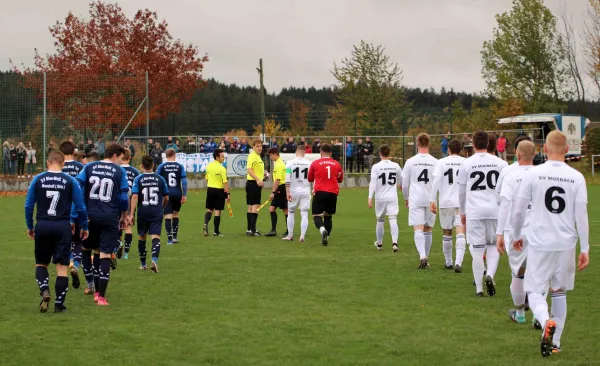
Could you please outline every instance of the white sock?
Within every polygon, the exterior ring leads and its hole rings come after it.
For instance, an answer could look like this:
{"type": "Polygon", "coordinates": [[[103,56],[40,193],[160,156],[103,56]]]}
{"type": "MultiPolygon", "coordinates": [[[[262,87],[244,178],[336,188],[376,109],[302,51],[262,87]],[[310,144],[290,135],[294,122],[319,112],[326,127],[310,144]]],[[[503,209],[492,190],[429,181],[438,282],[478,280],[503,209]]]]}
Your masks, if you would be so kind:
{"type": "Polygon", "coordinates": [[[545,296],[541,294],[535,293],[528,293],[528,299],[530,308],[536,318],[544,328],[546,323],[549,319],[548,305],[545,296]]]}
{"type": "Polygon", "coordinates": [[[425,244],[427,258],[429,255],[432,245],[432,240],[433,242],[432,236],[432,232],[425,232],[423,233],[425,240],[425,244]]]}
{"type": "Polygon", "coordinates": [[[443,238],[443,251],[446,263],[446,266],[449,266],[453,264],[452,257],[452,249],[453,245],[452,240],[452,236],[448,236],[444,235],[443,238]]]}
{"type": "Polygon", "coordinates": [[[516,310],[518,316],[524,316],[524,309],[526,294],[524,290],[524,279],[521,277],[517,277],[513,276],[510,288],[511,293],[516,310]]]}
{"type": "Polygon", "coordinates": [[[483,274],[485,270],[483,255],[485,251],[485,246],[480,247],[476,248],[472,245],[470,245],[470,252],[472,256],[472,270],[476,286],[476,292],[478,293],[483,292],[483,274]]]}
{"type": "Polygon", "coordinates": [[[420,260],[427,257],[425,249],[425,242],[424,233],[420,230],[418,230],[414,232],[414,238],[415,244],[420,256],[420,260]]]}
{"type": "Polygon", "coordinates": [[[562,334],[564,329],[567,312],[567,300],[566,293],[562,292],[558,292],[554,293],[551,293],[552,304],[551,311],[552,315],[552,319],[556,322],[557,327],[553,339],[553,344],[560,348],[560,342],[562,334]]]}
{"type": "Polygon", "coordinates": [[[287,223],[287,227],[288,235],[289,237],[293,237],[293,233],[295,224],[295,212],[291,212],[291,210],[288,214],[287,223]]]}
{"type": "Polygon", "coordinates": [[[466,242],[465,235],[463,234],[458,234],[456,237],[456,264],[462,266],[463,261],[466,249],[466,242]]]}
{"type": "Polygon", "coordinates": [[[383,244],[384,230],[384,222],[382,219],[381,222],[378,218],[376,226],[376,236],[378,245],[382,245],[383,244]]]}
{"type": "Polygon", "coordinates": [[[305,237],[307,230],[309,226],[308,211],[301,211],[301,237],[305,237]]]}
{"type": "Polygon", "coordinates": [[[489,244],[487,246],[486,259],[487,275],[491,276],[493,279],[497,270],[499,262],[500,257],[499,253],[495,244],[489,244]]]}
{"type": "Polygon", "coordinates": [[[390,230],[392,238],[392,243],[394,244],[398,244],[399,231],[396,217],[391,217],[387,220],[389,220],[390,230]]]}

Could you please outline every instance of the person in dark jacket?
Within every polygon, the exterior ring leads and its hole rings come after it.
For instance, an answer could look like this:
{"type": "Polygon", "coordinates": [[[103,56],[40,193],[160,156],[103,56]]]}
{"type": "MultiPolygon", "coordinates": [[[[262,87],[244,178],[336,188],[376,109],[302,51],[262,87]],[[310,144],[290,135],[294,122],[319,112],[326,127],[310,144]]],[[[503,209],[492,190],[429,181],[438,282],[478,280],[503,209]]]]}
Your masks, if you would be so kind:
{"type": "Polygon", "coordinates": [[[25,146],[23,142],[19,142],[19,143],[16,150],[17,158],[17,174],[18,178],[25,178],[24,170],[27,153],[25,146]]]}
{"type": "Polygon", "coordinates": [[[365,164],[364,155],[364,149],[363,140],[359,138],[356,145],[356,169],[358,173],[364,173],[365,164]]]}
{"type": "Polygon", "coordinates": [[[346,171],[348,172],[352,172],[354,168],[354,163],[356,152],[356,147],[354,143],[353,142],[351,137],[348,137],[346,143],[345,147],[346,159],[346,171]]]}
{"type": "Polygon", "coordinates": [[[283,147],[282,152],[287,153],[295,153],[296,151],[297,146],[295,142],[293,137],[291,137],[288,139],[288,143],[286,143],[283,147]]]}
{"type": "Polygon", "coordinates": [[[150,155],[153,159],[154,160],[154,164],[153,171],[156,171],[156,169],[161,163],[162,165],[162,155],[163,151],[159,142],[155,142],[153,149],[151,151],[150,155]]]}
{"type": "Polygon", "coordinates": [[[365,141],[363,145],[363,156],[365,168],[370,172],[374,162],[374,154],[373,156],[374,149],[374,145],[372,142],[370,137],[366,137],[365,141]]]}
{"type": "Polygon", "coordinates": [[[313,153],[318,153],[320,150],[321,143],[319,138],[315,138],[311,147],[313,153]]]}
{"type": "Polygon", "coordinates": [[[16,173],[17,155],[17,151],[13,143],[10,143],[9,147],[10,161],[10,175],[14,175],[16,173]]]}

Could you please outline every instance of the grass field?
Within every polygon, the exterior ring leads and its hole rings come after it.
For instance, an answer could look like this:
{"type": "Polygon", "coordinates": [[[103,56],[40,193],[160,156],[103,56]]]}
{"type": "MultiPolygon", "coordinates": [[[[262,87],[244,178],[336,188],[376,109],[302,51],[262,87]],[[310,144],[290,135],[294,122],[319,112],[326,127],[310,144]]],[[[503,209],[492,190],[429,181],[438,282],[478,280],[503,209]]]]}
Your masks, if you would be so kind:
{"type": "MultiPolygon", "coordinates": [[[[306,243],[286,243],[277,238],[248,238],[244,236],[245,222],[244,192],[232,192],[234,218],[224,217],[222,223],[223,238],[201,237],[205,192],[192,192],[183,209],[180,230],[181,245],[167,246],[163,235],[159,274],[138,271],[139,262],[135,251],[113,271],[107,294],[111,307],[99,308],[80,290],[70,289],[67,298],[68,314],[40,314],[38,290],[34,278],[33,242],[26,237],[23,216],[23,197],[7,197],[0,199],[3,208],[0,212],[3,240],[0,251],[0,365],[62,364],[175,365],[336,365],[340,364],[399,365],[419,364],[438,365],[469,365],[600,364],[600,351],[596,346],[600,317],[597,290],[600,285],[595,257],[600,230],[600,208],[594,202],[600,193],[600,185],[590,188],[591,267],[577,277],[575,291],[569,293],[567,326],[562,340],[563,353],[543,360],[539,352],[538,332],[525,325],[511,324],[506,314],[512,303],[509,290],[510,278],[506,257],[502,257],[497,279],[497,297],[475,298],[469,254],[465,256],[464,273],[458,274],[444,270],[440,230],[436,228],[429,270],[417,270],[418,257],[403,208],[400,215],[400,253],[392,254],[387,225],[383,253],[373,249],[375,220],[373,212],[366,208],[366,190],[342,190],[329,247],[323,247],[311,222],[306,243]]],[[[258,228],[265,233],[271,225],[265,209],[259,219],[258,228]]],[[[283,218],[278,227],[283,233],[283,218]]]]}

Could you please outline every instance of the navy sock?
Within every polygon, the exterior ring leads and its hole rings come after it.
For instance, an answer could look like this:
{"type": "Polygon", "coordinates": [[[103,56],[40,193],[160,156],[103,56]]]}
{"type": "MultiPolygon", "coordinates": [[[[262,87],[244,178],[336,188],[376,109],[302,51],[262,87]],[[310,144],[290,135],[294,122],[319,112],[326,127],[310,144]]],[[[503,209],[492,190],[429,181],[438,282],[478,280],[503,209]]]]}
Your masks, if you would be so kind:
{"type": "Polygon", "coordinates": [[[99,278],[100,262],[100,258],[99,254],[94,253],[93,258],[93,271],[94,281],[95,291],[98,292],[100,287],[99,278]]]}
{"type": "Polygon", "coordinates": [[[328,236],[331,235],[332,229],[332,217],[330,216],[325,216],[324,219],[324,224],[326,231],[327,229],[328,236]]]}
{"type": "Polygon", "coordinates": [[[276,231],[277,221],[277,214],[274,210],[273,212],[270,212],[272,228],[272,231],[276,231]]]}
{"type": "Polygon", "coordinates": [[[320,230],[320,228],[324,226],[323,219],[321,216],[314,216],[313,218],[316,228],[320,230]]]}
{"type": "Polygon", "coordinates": [[[55,295],[56,293],[55,306],[58,307],[63,307],[66,297],[68,290],[68,277],[58,276],[57,275],[55,286],[55,295]]]}
{"type": "Polygon", "coordinates": [[[129,253],[130,249],[133,239],[133,234],[129,233],[126,233],[125,236],[125,250],[124,248],[125,253],[129,253]]]}
{"type": "Polygon", "coordinates": [[[111,258],[100,258],[99,279],[99,293],[100,297],[105,297],[105,295],[108,285],[110,275],[111,265],[111,258]]]}
{"type": "Polygon", "coordinates": [[[152,241],[152,261],[157,262],[160,252],[160,239],[158,238],[153,238],[152,241]]]}
{"type": "Polygon", "coordinates": [[[252,221],[252,230],[253,232],[257,232],[256,226],[257,226],[258,213],[252,213],[253,218],[252,221]]]}
{"type": "Polygon", "coordinates": [[[82,243],[80,242],[75,242],[74,245],[73,254],[73,258],[74,266],[78,268],[81,266],[82,258],[82,243]]]}
{"type": "Polygon", "coordinates": [[[91,254],[91,250],[83,250],[82,253],[82,266],[84,275],[89,288],[90,287],[94,284],[94,277],[92,263],[91,254]]]}
{"type": "Polygon", "coordinates": [[[247,213],[247,231],[252,231],[252,213],[248,212],[247,213]]]}
{"type": "Polygon", "coordinates": [[[285,219],[286,227],[286,231],[284,232],[288,233],[287,226],[288,215],[286,213],[285,215],[285,219]]]}
{"type": "Polygon", "coordinates": [[[204,223],[206,226],[210,222],[212,214],[211,212],[206,212],[205,214],[204,223]]]}
{"type": "Polygon", "coordinates": [[[215,233],[220,233],[220,225],[221,217],[219,216],[215,216],[214,221],[214,227],[215,233]]]}
{"type": "Polygon", "coordinates": [[[176,239],[177,239],[178,235],[179,222],[179,218],[177,217],[178,218],[173,218],[173,238],[176,239]]]}
{"type": "Polygon", "coordinates": [[[138,250],[140,261],[142,266],[146,266],[146,254],[147,256],[146,249],[146,241],[144,240],[138,240],[138,250]]]}
{"type": "Polygon", "coordinates": [[[170,219],[165,219],[165,226],[167,234],[168,240],[170,242],[172,242],[173,237],[172,230],[172,220],[170,219]]]}
{"type": "Polygon", "coordinates": [[[48,270],[46,267],[38,266],[36,268],[36,280],[38,284],[38,286],[40,290],[40,296],[45,290],[49,290],[49,277],[48,270]]]}

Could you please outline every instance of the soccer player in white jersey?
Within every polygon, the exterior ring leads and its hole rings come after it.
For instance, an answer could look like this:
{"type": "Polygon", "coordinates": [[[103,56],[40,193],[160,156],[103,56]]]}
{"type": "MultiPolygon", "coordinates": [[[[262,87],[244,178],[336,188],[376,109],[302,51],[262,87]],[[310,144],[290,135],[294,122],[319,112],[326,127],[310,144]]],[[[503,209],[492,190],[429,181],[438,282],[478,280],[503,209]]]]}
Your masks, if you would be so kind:
{"type": "Polygon", "coordinates": [[[526,233],[527,245],[527,267],[524,287],[529,296],[529,306],[543,327],[541,342],[541,354],[545,357],[561,351],[560,342],[565,323],[567,310],[566,291],[574,289],[577,239],[580,243],[580,251],[578,263],[578,270],[584,270],[589,264],[589,227],[587,211],[587,189],[585,179],[581,173],[567,165],[564,160],[568,147],[566,136],[561,131],[552,131],[547,137],[544,150],[548,157],[548,162],[530,169],[531,174],[525,177],[521,183],[515,204],[511,235],[514,249],[521,250],[523,246],[522,229],[529,204],[531,207],[529,227],[526,233]],[[552,301],[551,320],[544,293],[549,287],[552,301]]]}
{"type": "Polygon", "coordinates": [[[381,161],[373,166],[371,172],[371,179],[369,189],[368,204],[369,208],[373,208],[373,196],[375,199],[375,213],[377,218],[376,233],[377,241],[373,244],[380,252],[383,246],[384,228],[384,220],[387,214],[392,238],[392,248],[393,252],[398,252],[398,233],[397,216],[399,211],[397,187],[401,187],[402,170],[398,164],[390,160],[390,147],[387,145],[381,145],[379,149],[379,153],[381,161]]]}
{"type": "Polygon", "coordinates": [[[409,226],[413,226],[415,244],[420,256],[420,260],[419,269],[424,269],[428,267],[428,258],[432,243],[432,229],[434,225],[436,216],[430,210],[430,198],[433,172],[438,160],[429,154],[430,137],[427,133],[422,133],[417,136],[417,142],[418,154],[407,160],[403,170],[402,179],[402,189],[405,201],[405,206],[409,208],[409,226]]]}
{"type": "Polygon", "coordinates": [[[473,135],[474,154],[465,160],[459,170],[458,180],[459,188],[459,204],[462,224],[466,226],[467,240],[470,245],[470,252],[472,256],[472,267],[476,288],[477,297],[483,297],[483,278],[486,268],[484,264],[484,255],[487,249],[487,274],[485,282],[489,296],[495,296],[495,284],[493,279],[498,266],[499,256],[496,246],[496,230],[499,207],[497,201],[497,195],[495,191],[495,185],[502,169],[506,167],[507,163],[501,159],[488,153],[487,148],[490,141],[487,133],[483,131],[477,131],[473,135]]]}
{"type": "Polygon", "coordinates": [[[299,208],[301,217],[301,232],[299,241],[304,242],[307,229],[309,225],[308,216],[308,212],[310,208],[311,192],[311,185],[308,181],[308,173],[311,163],[309,160],[305,159],[305,155],[306,149],[305,145],[299,145],[296,150],[296,157],[286,163],[286,180],[285,182],[287,194],[287,199],[290,203],[288,207],[287,227],[288,235],[282,239],[285,241],[293,241],[293,235],[295,223],[295,212],[299,208]]]}
{"type": "Polygon", "coordinates": [[[465,159],[459,155],[463,145],[457,140],[451,140],[448,145],[451,155],[439,160],[433,173],[433,183],[430,198],[430,211],[435,214],[438,212],[438,207],[436,204],[439,192],[439,219],[443,232],[443,251],[445,258],[445,269],[454,269],[456,273],[462,273],[462,265],[466,248],[465,229],[461,222],[459,211],[458,192],[458,183],[457,178],[460,167],[465,159]],[[453,246],[452,239],[453,231],[456,227],[456,261],[453,266],[452,250],[453,246]]]}
{"type": "Polygon", "coordinates": [[[533,166],[533,160],[535,153],[535,145],[530,141],[521,141],[518,145],[516,153],[518,163],[517,168],[513,168],[511,173],[504,175],[504,181],[502,189],[500,193],[500,204],[498,222],[496,234],[497,238],[497,249],[501,254],[507,251],[512,275],[512,281],[510,287],[512,297],[515,308],[509,310],[509,318],[516,323],[522,324],[526,322],[525,312],[526,296],[524,289],[524,277],[526,265],[526,258],[527,242],[525,237],[522,251],[513,250],[510,246],[511,245],[509,218],[514,215],[514,204],[518,191],[520,185],[526,175],[530,174],[530,170],[533,166]]]}
{"type": "MultiPolygon", "coordinates": [[[[497,181],[496,188],[495,188],[500,201],[500,196],[503,184],[504,178],[506,175],[518,169],[519,165],[518,158],[516,161],[501,171],[500,175],[497,181]]],[[[531,142],[533,140],[528,136],[524,135],[519,137],[515,140],[515,151],[517,150],[518,146],[521,141],[527,141],[531,142]]]]}

